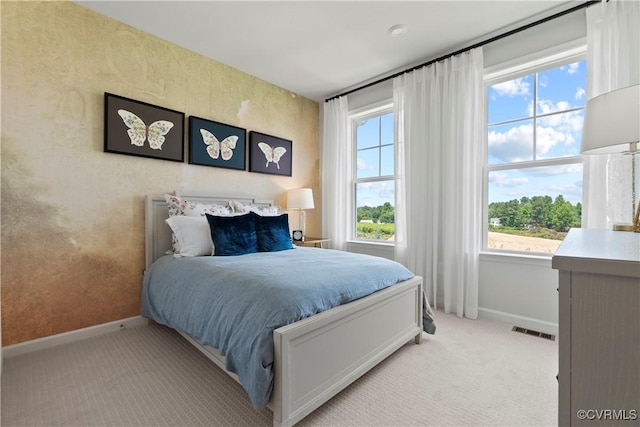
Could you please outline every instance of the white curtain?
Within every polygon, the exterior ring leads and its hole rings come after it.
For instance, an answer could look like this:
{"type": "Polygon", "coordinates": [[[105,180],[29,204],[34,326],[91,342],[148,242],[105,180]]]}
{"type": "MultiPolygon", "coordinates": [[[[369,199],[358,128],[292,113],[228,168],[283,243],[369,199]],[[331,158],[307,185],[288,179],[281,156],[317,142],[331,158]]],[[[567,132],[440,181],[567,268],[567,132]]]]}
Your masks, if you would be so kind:
{"type": "Polygon", "coordinates": [[[454,312],[460,317],[477,318],[479,254],[481,247],[482,219],[482,168],[486,157],[484,120],[485,116],[482,49],[479,48],[397,77],[393,82],[397,150],[396,169],[399,173],[396,183],[396,259],[424,278],[425,290],[434,305],[442,300],[445,313],[454,312]]]}
{"type": "Polygon", "coordinates": [[[346,95],[324,103],[324,118],[321,165],[322,187],[322,229],[323,235],[330,239],[333,249],[346,250],[346,240],[349,235],[352,215],[351,200],[351,187],[345,184],[352,181],[353,157],[349,139],[348,102],[346,95]]]}
{"type": "MultiPolygon", "coordinates": [[[[591,98],[610,91],[640,83],[640,1],[611,1],[593,5],[587,9],[587,48],[588,78],[587,97],[591,98]]],[[[585,155],[583,170],[583,228],[610,228],[613,222],[631,222],[633,210],[631,204],[631,160],[630,156],[612,155],[585,155]]]]}

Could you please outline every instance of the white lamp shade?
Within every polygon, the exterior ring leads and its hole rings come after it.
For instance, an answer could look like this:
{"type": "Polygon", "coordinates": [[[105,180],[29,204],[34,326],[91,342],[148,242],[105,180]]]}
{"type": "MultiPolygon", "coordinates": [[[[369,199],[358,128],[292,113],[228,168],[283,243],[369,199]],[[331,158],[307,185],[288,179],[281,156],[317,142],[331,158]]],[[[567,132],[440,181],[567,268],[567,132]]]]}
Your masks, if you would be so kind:
{"type": "Polygon", "coordinates": [[[308,188],[302,188],[298,189],[290,190],[287,193],[287,209],[313,209],[314,205],[312,189],[308,188]]]}
{"type": "Polygon", "coordinates": [[[617,153],[630,150],[630,144],[640,142],[640,85],[635,85],[602,94],[587,101],[583,127],[581,153],[586,154],[604,154],[617,153]]]}

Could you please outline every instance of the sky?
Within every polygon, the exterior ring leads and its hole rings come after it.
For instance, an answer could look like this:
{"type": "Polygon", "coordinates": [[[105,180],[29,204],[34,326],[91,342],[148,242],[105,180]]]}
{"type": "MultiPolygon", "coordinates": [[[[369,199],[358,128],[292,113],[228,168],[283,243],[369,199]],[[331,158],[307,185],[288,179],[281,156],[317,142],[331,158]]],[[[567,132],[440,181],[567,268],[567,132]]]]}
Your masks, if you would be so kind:
{"type": "MultiPolygon", "coordinates": [[[[509,165],[510,169],[502,169],[489,172],[489,203],[536,196],[548,195],[555,199],[560,194],[574,205],[582,200],[582,163],[555,166],[523,168],[517,162],[557,158],[579,155],[584,111],[565,111],[577,108],[584,108],[586,101],[586,60],[539,72],[537,88],[535,73],[489,86],[487,90],[488,140],[488,165],[509,165]],[[538,116],[534,144],[534,122],[532,118],[534,105],[538,116]]],[[[359,178],[393,174],[393,147],[384,145],[393,142],[393,114],[389,113],[377,118],[360,121],[357,130],[358,145],[357,164],[357,174],[359,178]]],[[[393,180],[384,182],[359,184],[356,189],[357,206],[378,206],[387,201],[393,203],[393,180]]]]}
{"type": "MultiPolygon", "coordinates": [[[[393,114],[389,113],[381,116],[358,122],[357,131],[357,178],[365,178],[383,176],[394,176],[394,145],[393,114]]],[[[356,186],[356,205],[376,207],[388,202],[394,205],[394,183],[391,179],[385,181],[361,183],[356,186]]]]}
{"type": "Polygon", "coordinates": [[[574,205],[582,200],[582,163],[555,166],[522,168],[516,163],[535,160],[550,159],[579,155],[584,114],[584,110],[562,112],[576,108],[584,108],[586,100],[586,61],[581,61],[538,73],[538,84],[535,88],[535,74],[525,76],[490,86],[487,91],[488,131],[488,165],[500,165],[511,164],[513,169],[491,171],[488,176],[489,186],[489,203],[529,197],[549,195],[555,199],[560,194],[574,205]],[[534,104],[538,117],[535,126],[535,146],[533,114],[534,104]]]}

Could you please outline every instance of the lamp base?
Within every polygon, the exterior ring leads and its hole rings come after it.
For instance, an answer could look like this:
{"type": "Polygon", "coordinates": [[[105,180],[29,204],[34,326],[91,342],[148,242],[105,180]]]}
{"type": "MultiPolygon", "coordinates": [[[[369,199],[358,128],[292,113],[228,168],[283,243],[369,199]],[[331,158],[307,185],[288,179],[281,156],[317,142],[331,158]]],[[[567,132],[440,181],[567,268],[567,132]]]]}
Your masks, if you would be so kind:
{"type": "Polygon", "coordinates": [[[635,231],[635,228],[633,224],[619,223],[615,224],[613,224],[613,231],[628,231],[632,232],[635,231]]]}

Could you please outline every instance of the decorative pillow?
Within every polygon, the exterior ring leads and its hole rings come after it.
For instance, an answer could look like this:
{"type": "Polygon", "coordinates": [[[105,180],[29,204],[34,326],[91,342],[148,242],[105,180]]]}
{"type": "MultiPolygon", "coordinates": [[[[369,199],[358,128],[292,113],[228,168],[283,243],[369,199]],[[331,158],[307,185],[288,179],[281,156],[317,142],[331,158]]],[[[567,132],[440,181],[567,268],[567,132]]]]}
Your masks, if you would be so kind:
{"type": "Polygon", "coordinates": [[[220,216],[227,216],[232,214],[231,207],[217,204],[206,204],[183,200],[176,196],[168,194],[165,194],[165,198],[169,211],[169,216],[183,215],[188,216],[203,216],[207,213],[220,216]]]}
{"type": "Polygon", "coordinates": [[[247,205],[243,205],[242,203],[235,201],[229,201],[229,205],[232,211],[237,214],[242,213],[254,212],[259,215],[264,216],[276,216],[279,212],[279,208],[276,206],[267,206],[247,205]]]}
{"type": "Polygon", "coordinates": [[[288,214],[284,214],[279,216],[261,216],[253,212],[249,214],[254,216],[257,239],[257,248],[259,252],[267,252],[287,250],[294,248],[292,243],[289,226],[288,218],[288,214]]]}
{"type": "Polygon", "coordinates": [[[227,206],[220,205],[216,204],[204,204],[192,202],[187,202],[186,208],[184,210],[184,215],[189,216],[200,216],[204,217],[205,214],[209,214],[219,216],[228,216],[232,215],[231,209],[227,206]]]}
{"type": "Polygon", "coordinates": [[[183,256],[206,256],[213,255],[214,251],[209,224],[207,220],[203,217],[175,215],[168,218],[166,222],[172,230],[176,238],[178,245],[178,250],[173,253],[183,256]]]}
{"type": "Polygon", "coordinates": [[[226,256],[239,255],[257,252],[257,239],[254,216],[251,214],[232,216],[214,216],[206,213],[206,218],[209,224],[211,237],[215,248],[215,256],[226,256]]]}
{"type": "MultiPolygon", "coordinates": [[[[210,205],[183,200],[179,197],[174,195],[164,194],[169,212],[169,217],[178,216],[203,216],[208,212],[212,214],[223,216],[232,214],[231,209],[227,206],[215,204],[210,205]]],[[[169,254],[173,253],[177,254],[181,254],[182,250],[180,243],[174,231],[172,235],[172,249],[166,252],[169,254]]],[[[209,230],[206,235],[210,235],[209,230]]]]}
{"type": "Polygon", "coordinates": [[[279,213],[279,208],[276,206],[256,206],[253,205],[249,206],[249,211],[257,214],[261,216],[277,216],[279,213]]]}
{"type": "Polygon", "coordinates": [[[184,210],[187,206],[187,201],[182,201],[179,197],[168,194],[164,194],[165,198],[169,211],[169,216],[184,215],[184,210]]]}
{"type": "Polygon", "coordinates": [[[236,201],[229,201],[229,205],[232,211],[237,214],[240,213],[247,213],[248,211],[249,210],[245,210],[245,206],[241,203],[236,201]]]}

